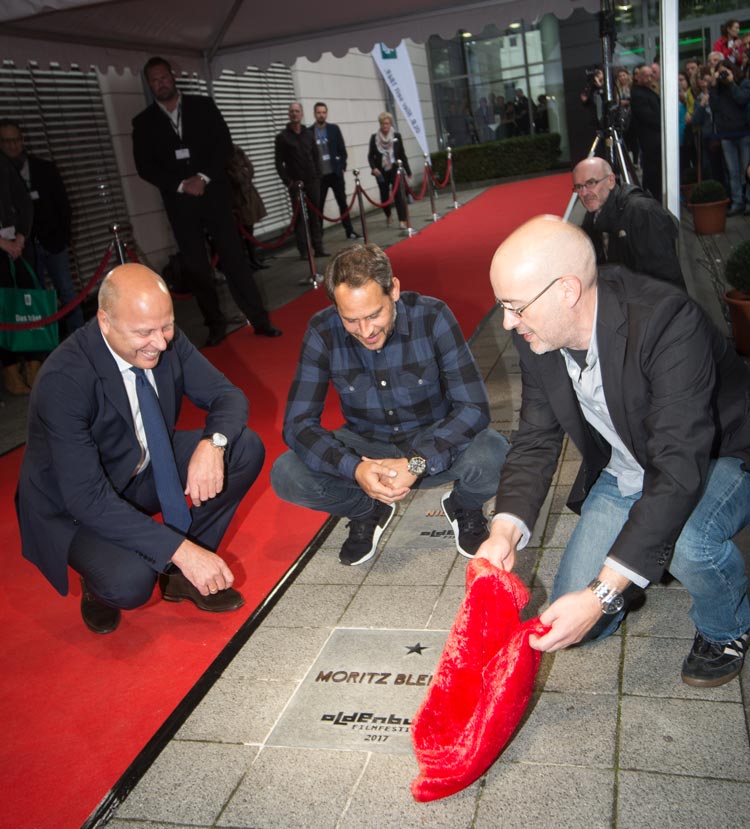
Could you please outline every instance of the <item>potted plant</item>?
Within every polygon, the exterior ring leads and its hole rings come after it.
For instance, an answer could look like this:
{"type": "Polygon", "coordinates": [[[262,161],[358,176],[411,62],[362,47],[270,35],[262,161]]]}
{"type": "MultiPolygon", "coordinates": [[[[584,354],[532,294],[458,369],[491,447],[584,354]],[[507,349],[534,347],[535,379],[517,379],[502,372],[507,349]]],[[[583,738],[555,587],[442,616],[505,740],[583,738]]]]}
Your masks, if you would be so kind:
{"type": "Polygon", "coordinates": [[[695,233],[703,235],[723,233],[725,228],[727,207],[729,201],[726,191],[721,183],[711,179],[707,179],[693,186],[688,205],[693,214],[695,233]]]}
{"type": "Polygon", "coordinates": [[[750,355],[750,239],[740,243],[732,252],[728,258],[725,267],[725,280],[732,288],[723,295],[729,309],[735,346],[738,353],[744,355],[750,355]]]}

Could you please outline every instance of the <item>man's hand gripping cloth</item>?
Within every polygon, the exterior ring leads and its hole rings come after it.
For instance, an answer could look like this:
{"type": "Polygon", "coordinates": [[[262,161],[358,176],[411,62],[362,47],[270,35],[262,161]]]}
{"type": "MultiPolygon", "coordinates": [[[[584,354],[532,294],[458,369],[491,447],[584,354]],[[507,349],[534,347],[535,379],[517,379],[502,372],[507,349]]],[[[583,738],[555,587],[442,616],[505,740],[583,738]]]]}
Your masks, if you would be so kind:
{"type": "Polygon", "coordinates": [[[529,635],[543,636],[549,629],[536,618],[524,623],[520,621],[519,612],[529,601],[528,591],[516,575],[500,570],[485,559],[473,559],[467,566],[465,594],[427,693],[412,723],[411,734],[420,773],[410,787],[416,801],[429,801],[449,796],[469,786],[489,768],[504,748],[524,713],[531,695],[541,653],[530,648],[529,635]]]}

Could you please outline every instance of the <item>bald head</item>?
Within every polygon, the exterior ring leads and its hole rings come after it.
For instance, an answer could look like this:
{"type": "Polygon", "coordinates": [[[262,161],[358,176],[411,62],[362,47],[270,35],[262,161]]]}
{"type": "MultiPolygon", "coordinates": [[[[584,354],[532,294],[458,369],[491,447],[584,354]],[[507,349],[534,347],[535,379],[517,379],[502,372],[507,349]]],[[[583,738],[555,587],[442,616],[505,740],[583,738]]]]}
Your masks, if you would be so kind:
{"type": "Polygon", "coordinates": [[[590,336],[596,299],[596,265],[594,249],[588,237],[580,228],[557,217],[544,215],[529,220],[506,239],[497,250],[491,263],[490,277],[495,296],[507,308],[522,308],[522,317],[505,309],[503,323],[507,329],[516,328],[537,354],[563,347],[581,348],[590,336]]]}
{"type": "Polygon", "coordinates": [[[100,285],[97,317],[100,329],[111,349],[124,360],[132,365],[146,369],[156,367],[161,354],[167,347],[174,335],[174,319],[172,301],[167,286],[158,274],[139,264],[125,264],[114,268],[100,285]]]}
{"type": "Polygon", "coordinates": [[[596,212],[601,209],[609,197],[616,184],[616,180],[610,165],[606,160],[596,157],[591,157],[585,159],[577,164],[572,173],[573,188],[577,193],[581,201],[588,212],[596,212]]]}

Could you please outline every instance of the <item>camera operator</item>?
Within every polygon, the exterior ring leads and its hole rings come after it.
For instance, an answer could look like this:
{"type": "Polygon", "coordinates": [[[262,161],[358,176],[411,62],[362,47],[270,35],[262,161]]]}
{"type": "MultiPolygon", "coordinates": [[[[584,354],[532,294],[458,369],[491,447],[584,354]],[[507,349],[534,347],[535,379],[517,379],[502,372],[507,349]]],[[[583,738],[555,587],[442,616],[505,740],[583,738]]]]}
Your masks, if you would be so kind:
{"type": "Polygon", "coordinates": [[[727,171],[731,201],[731,205],[727,215],[750,214],[750,187],[744,187],[745,171],[750,163],[750,135],[746,118],[746,112],[750,97],[750,81],[746,80],[736,83],[733,66],[728,60],[724,60],[712,71],[709,92],[710,107],[713,115],[716,133],[720,140],[727,171]]]}

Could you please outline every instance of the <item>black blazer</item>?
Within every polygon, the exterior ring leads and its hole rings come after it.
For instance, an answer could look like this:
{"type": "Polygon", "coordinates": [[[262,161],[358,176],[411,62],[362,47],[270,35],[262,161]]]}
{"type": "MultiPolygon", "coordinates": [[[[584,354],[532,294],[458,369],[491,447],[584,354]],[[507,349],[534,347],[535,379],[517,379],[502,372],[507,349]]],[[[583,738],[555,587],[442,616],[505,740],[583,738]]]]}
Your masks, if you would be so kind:
{"type": "Polygon", "coordinates": [[[212,180],[204,192],[204,199],[210,199],[213,192],[222,189],[225,194],[230,186],[226,171],[232,152],[232,144],[230,132],[220,112],[210,97],[182,95],[182,139],[174,130],[169,118],[157,104],[153,103],[133,119],[132,141],[135,164],[139,176],[159,188],[167,208],[179,197],[177,189],[182,180],[202,172],[212,180]],[[189,150],[189,158],[177,158],[177,151],[189,150]]]}
{"type": "MultiPolygon", "coordinates": [[[[135,508],[121,497],[140,461],[141,453],[122,377],[94,318],[76,331],[47,358],[35,382],[28,414],[28,439],[20,473],[16,502],[24,557],[36,565],[60,593],[68,594],[68,548],[80,525],[108,540],[137,551],[160,572],[185,537],[135,508]]],[[[154,371],[160,403],[169,432],[173,433],[184,396],[207,412],[205,431],[225,433],[231,446],[247,423],[248,409],[247,398],[204,358],[179,329],[154,371]]]]}
{"type": "MultiPolygon", "coordinates": [[[[750,371],[695,303],[676,287],[614,266],[599,269],[597,339],[605,395],[610,415],[618,435],[645,471],[643,492],[608,555],[653,582],[664,573],[680,531],[700,498],[710,459],[722,456],[738,457],[750,463],[750,371]]],[[[559,350],[536,356],[522,338],[514,334],[514,342],[522,361],[523,395],[519,429],[503,469],[495,510],[519,516],[530,529],[534,525],[556,467],[564,433],[568,434],[582,455],[582,462],[567,505],[578,513],[590,489],[609,460],[610,448],[586,423],[559,350]]]]}
{"type": "MultiPolygon", "coordinates": [[[[368,160],[371,170],[378,169],[383,171],[382,162],[382,156],[377,147],[376,140],[377,132],[371,135],[368,153],[368,160]]],[[[408,176],[412,175],[407,156],[406,155],[401,134],[395,131],[394,146],[394,155],[396,159],[400,159],[408,176]]],[[[398,166],[394,162],[394,167],[398,166]]]]}
{"type": "Polygon", "coordinates": [[[52,162],[33,155],[28,155],[30,182],[30,193],[34,206],[34,214],[32,234],[49,253],[58,253],[70,244],[71,224],[71,211],[69,201],[65,187],[56,165],[52,162]]]}
{"type": "MultiPolygon", "coordinates": [[[[343,175],[347,168],[348,154],[342,133],[338,125],[326,122],[328,144],[333,170],[336,175],[343,175]]],[[[309,127],[315,137],[316,123],[309,127]]]]}

